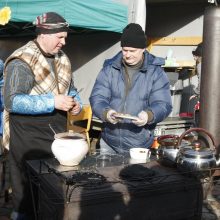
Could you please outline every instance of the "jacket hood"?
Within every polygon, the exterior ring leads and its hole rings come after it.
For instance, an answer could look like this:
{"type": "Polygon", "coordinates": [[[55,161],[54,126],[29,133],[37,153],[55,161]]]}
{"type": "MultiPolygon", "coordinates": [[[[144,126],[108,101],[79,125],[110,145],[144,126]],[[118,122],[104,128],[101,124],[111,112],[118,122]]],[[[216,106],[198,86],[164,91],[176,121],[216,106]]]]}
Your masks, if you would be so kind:
{"type": "MultiPolygon", "coordinates": [[[[160,57],[157,57],[153,55],[146,51],[144,53],[144,63],[142,69],[142,70],[146,70],[148,65],[154,65],[161,66],[165,64],[165,59],[160,57]]],[[[110,65],[118,69],[120,69],[122,65],[122,53],[120,50],[120,52],[113,57],[113,58],[105,60],[103,67],[110,65]]]]}

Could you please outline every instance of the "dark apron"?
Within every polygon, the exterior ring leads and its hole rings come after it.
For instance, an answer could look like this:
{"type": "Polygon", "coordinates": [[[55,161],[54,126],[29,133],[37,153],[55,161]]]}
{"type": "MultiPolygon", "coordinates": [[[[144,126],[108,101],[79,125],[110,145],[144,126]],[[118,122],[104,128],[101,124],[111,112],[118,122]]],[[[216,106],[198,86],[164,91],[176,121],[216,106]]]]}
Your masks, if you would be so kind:
{"type": "Polygon", "coordinates": [[[26,160],[40,159],[44,158],[53,157],[51,149],[51,146],[54,139],[54,134],[48,125],[50,124],[56,133],[65,132],[67,123],[66,122],[66,112],[61,112],[57,111],[52,114],[31,116],[32,115],[26,115],[10,114],[9,118],[10,132],[10,145],[9,156],[10,166],[11,178],[13,193],[13,200],[14,206],[16,211],[23,213],[27,212],[31,210],[30,206],[31,202],[29,187],[27,179],[27,175],[25,163],[26,160]]]}

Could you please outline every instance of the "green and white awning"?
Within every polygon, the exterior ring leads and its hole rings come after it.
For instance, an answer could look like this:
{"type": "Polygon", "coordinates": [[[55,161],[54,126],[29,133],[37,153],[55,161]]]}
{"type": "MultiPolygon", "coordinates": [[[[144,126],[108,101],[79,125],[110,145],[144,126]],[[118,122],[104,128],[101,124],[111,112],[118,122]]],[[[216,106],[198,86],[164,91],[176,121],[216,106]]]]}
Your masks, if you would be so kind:
{"type": "MultiPolygon", "coordinates": [[[[67,20],[71,27],[77,27],[89,29],[101,30],[117,32],[121,33],[123,29],[128,23],[128,7],[127,3],[121,3],[124,1],[114,0],[0,0],[0,9],[6,6],[10,7],[11,11],[11,17],[10,22],[21,22],[23,23],[28,22],[32,23],[38,15],[40,15],[46,12],[56,12],[60,14],[67,20]]],[[[2,27],[0,24],[0,30],[2,27]]]]}

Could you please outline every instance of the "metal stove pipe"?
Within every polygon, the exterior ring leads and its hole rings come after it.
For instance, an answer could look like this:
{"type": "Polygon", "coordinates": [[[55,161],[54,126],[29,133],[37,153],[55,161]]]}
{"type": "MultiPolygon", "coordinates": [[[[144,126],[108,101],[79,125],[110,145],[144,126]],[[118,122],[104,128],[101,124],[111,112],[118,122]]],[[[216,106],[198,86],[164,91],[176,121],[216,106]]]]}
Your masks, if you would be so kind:
{"type": "Polygon", "coordinates": [[[199,112],[200,119],[199,126],[205,129],[210,132],[213,136],[216,143],[217,151],[219,154],[220,146],[220,7],[210,7],[206,8],[204,16],[203,37],[203,47],[202,70],[201,77],[200,108],[200,114],[199,112]]]}

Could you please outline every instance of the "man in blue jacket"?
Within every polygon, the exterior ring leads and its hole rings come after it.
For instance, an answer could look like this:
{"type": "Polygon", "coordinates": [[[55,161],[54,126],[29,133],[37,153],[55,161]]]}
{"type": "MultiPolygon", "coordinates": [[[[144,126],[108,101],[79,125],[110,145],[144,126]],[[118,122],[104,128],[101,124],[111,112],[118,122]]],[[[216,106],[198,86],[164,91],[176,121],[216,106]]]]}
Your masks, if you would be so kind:
{"type": "Polygon", "coordinates": [[[103,67],[98,76],[94,85],[90,98],[93,114],[103,121],[103,128],[100,143],[101,151],[111,153],[119,152],[120,153],[128,152],[131,147],[143,147],[148,148],[152,145],[153,139],[153,132],[157,123],[162,121],[168,116],[172,109],[169,80],[164,71],[161,67],[164,63],[164,59],[156,57],[146,51],[146,36],[140,25],[131,22],[124,29],[121,38],[121,43],[122,51],[120,52],[111,59],[105,61],[103,67]],[[121,113],[128,115],[137,116],[133,119],[118,119],[121,113]]]}

